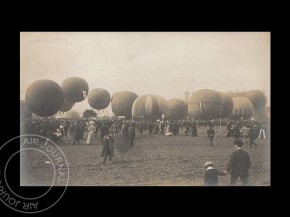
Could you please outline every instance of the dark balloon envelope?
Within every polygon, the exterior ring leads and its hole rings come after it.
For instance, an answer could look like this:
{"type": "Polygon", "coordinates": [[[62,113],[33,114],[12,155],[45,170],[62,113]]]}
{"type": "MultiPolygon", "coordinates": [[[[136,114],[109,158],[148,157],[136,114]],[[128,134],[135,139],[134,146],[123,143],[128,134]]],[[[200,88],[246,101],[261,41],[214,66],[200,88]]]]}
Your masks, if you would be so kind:
{"type": "Polygon", "coordinates": [[[144,96],[139,96],[134,102],[132,106],[132,116],[134,120],[142,119],[147,120],[151,120],[153,121],[158,119],[160,113],[158,103],[156,97],[152,95],[142,95],[144,96]]]}
{"type": "Polygon", "coordinates": [[[65,79],[62,84],[61,87],[63,90],[64,95],[65,99],[66,99],[74,103],[83,101],[87,96],[89,91],[89,87],[87,82],[82,78],[78,77],[72,77],[65,79]]]}
{"type": "Polygon", "coordinates": [[[247,92],[246,91],[245,97],[246,97],[252,102],[254,109],[264,109],[267,102],[267,99],[264,93],[258,90],[252,90],[247,92]]]}
{"type": "Polygon", "coordinates": [[[241,120],[242,117],[243,119],[244,120],[250,118],[254,111],[253,105],[251,101],[248,98],[244,97],[234,97],[232,98],[233,102],[233,109],[231,114],[230,117],[235,120],[241,120]]]}
{"type": "Polygon", "coordinates": [[[171,99],[166,102],[168,102],[169,110],[169,119],[178,120],[184,118],[187,114],[187,107],[184,101],[183,101],[179,99],[171,99]]]}
{"type": "Polygon", "coordinates": [[[63,103],[64,99],[64,97],[62,89],[57,83],[51,80],[39,80],[34,82],[30,85],[26,91],[25,97],[25,101],[28,106],[33,113],[41,117],[48,117],[53,115],[57,113],[60,109],[63,103]]]}
{"type": "Polygon", "coordinates": [[[74,103],[66,99],[65,98],[62,106],[60,110],[62,112],[67,112],[68,111],[73,107],[74,103]]]}
{"type": "Polygon", "coordinates": [[[163,114],[165,118],[168,118],[170,112],[168,103],[166,99],[158,95],[154,95],[157,101],[159,108],[159,114],[160,112],[159,116],[160,116],[159,118],[163,117],[162,116],[163,114]]]}
{"type": "Polygon", "coordinates": [[[268,120],[270,119],[269,112],[267,113],[268,112],[264,109],[259,109],[261,110],[256,109],[256,111],[255,109],[252,117],[256,120],[260,120],[263,121],[268,120]]]}
{"type": "Polygon", "coordinates": [[[23,118],[28,118],[32,117],[32,112],[29,108],[27,104],[26,104],[24,100],[20,100],[20,117],[23,118]]]}
{"type": "Polygon", "coordinates": [[[209,120],[220,117],[223,111],[223,103],[221,95],[217,92],[213,90],[206,89],[202,89],[197,91],[191,96],[191,97],[188,102],[188,116],[192,118],[203,120],[209,120]]]}
{"type": "Polygon", "coordinates": [[[88,98],[88,102],[91,107],[95,109],[102,110],[100,109],[105,109],[110,103],[110,94],[107,90],[100,88],[95,88],[89,92],[88,98]]]}
{"type": "Polygon", "coordinates": [[[223,106],[223,110],[221,115],[220,117],[222,118],[227,117],[231,114],[233,107],[233,101],[231,97],[227,94],[222,92],[218,93],[221,95],[222,99],[223,106]]]}
{"type": "Polygon", "coordinates": [[[124,91],[122,92],[118,92],[114,94],[113,95],[111,101],[112,112],[117,116],[124,116],[127,118],[125,119],[131,118],[132,114],[132,106],[135,100],[138,96],[138,95],[133,92],[128,91],[124,91]]]}

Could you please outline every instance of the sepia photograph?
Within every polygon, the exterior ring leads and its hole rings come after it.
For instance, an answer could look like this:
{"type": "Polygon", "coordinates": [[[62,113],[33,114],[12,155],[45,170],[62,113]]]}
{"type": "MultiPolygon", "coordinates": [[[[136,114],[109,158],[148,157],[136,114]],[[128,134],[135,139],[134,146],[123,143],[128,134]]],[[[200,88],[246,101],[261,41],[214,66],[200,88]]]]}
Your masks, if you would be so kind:
{"type": "Polygon", "coordinates": [[[271,98],[270,94],[271,32],[20,32],[20,186],[190,186],[201,187],[224,186],[271,186],[271,98]]]}

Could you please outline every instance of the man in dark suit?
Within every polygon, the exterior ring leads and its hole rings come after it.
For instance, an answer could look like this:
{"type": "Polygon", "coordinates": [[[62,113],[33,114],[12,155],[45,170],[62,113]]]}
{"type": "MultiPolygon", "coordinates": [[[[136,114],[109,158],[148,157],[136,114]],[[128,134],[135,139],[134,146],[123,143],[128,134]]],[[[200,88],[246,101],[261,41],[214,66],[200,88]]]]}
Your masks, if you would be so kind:
{"type": "Polygon", "coordinates": [[[130,148],[132,148],[135,136],[135,128],[133,124],[134,123],[130,123],[130,127],[128,128],[128,132],[129,142],[130,148]]]}
{"type": "Polygon", "coordinates": [[[234,138],[234,145],[240,137],[240,130],[238,124],[234,124],[232,127],[232,135],[234,138]]]}
{"type": "Polygon", "coordinates": [[[192,137],[196,137],[197,135],[197,128],[196,123],[194,120],[191,124],[191,127],[192,137]]]}
{"type": "Polygon", "coordinates": [[[215,131],[212,127],[212,125],[210,125],[208,130],[207,131],[207,135],[210,141],[210,147],[214,146],[213,145],[213,140],[215,133],[215,131]]]}
{"type": "Polygon", "coordinates": [[[111,163],[112,158],[114,155],[114,140],[112,136],[110,135],[110,131],[106,131],[104,136],[103,139],[104,145],[103,143],[103,148],[101,153],[101,157],[104,157],[103,164],[105,165],[107,157],[108,156],[109,156],[109,160],[111,163]]]}
{"type": "Polygon", "coordinates": [[[241,140],[237,140],[235,143],[235,146],[237,150],[232,153],[229,161],[228,164],[226,172],[230,171],[231,177],[230,185],[235,185],[237,179],[240,177],[240,178],[244,187],[245,186],[249,183],[248,182],[249,169],[251,166],[251,162],[250,157],[248,153],[242,149],[243,142],[241,140]]]}
{"type": "Polygon", "coordinates": [[[76,122],[73,130],[73,136],[74,140],[73,144],[74,146],[77,140],[78,144],[79,145],[80,145],[79,141],[81,138],[81,129],[80,125],[76,122]]]}
{"type": "Polygon", "coordinates": [[[251,127],[248,133],[249,143],[249,147],[252,148],[252,145],[256,145],[254,146],[257,147],[257,145],[254,141],[256,138],[256,132],[254,126],[251,126],[251,127]]]}
{"type": "Polygon", "coordinates": [[[105,124],[107,123],[102,123],[100,130],[100,136],[102,141],[101,142],[103,147],[104,143],[104,136],[108,134],[110,132],[109,127],[105,124]]]}

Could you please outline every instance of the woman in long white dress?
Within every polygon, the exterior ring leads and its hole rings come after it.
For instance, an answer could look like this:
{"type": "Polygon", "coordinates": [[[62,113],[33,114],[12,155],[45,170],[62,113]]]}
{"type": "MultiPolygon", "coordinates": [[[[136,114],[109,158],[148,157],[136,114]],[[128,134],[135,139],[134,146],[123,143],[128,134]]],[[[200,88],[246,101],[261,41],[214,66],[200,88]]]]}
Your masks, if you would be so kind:
{"type": "Polygon", "coordinates": [[[171,125],[170,122],[167,122],[166,131],[165,135],[170,136],[172,135],[171,129],[171,125]]]}
{"type": "Polygon", "coordinates": [[[95,137],[96,127],[94,126],[94,122],[92,121],[91,120],[89,124],[90,126],[88,128],[88,135],[86,143],[87,144],[93,145],[95,141],[95,137]]]}

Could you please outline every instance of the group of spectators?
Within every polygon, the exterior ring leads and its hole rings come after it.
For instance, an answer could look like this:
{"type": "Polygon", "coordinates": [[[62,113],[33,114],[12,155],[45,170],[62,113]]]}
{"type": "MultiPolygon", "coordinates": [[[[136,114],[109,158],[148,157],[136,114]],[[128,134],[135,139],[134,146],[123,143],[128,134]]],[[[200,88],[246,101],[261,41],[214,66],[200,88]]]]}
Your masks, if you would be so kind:
{"type": "MultiPolygon", "coordinates": [[[[80,141],[84,140],[84,136],[85,132],[88,132],[90,138],[87,139],[86,144],[94,144],[97,139],[102,139],[108,130],[112,134],[113,138],[121,134],[129,137],[129,128],[132,126],[139,131],[142,136],[144,131],[146,131],[150,134],[158,135],[159,134],[169,136],[179,135],[182,131],[186,135],[191,135],[194,137],[198,135],[197,132],[198,128],[202,127],[206,128],[210,126],[214,129],[218,129],[217,122],[213,121],[188,120],[148,121],[138,121],[136,122],[128,120],[101,120],[79,119],[53,119],[49,118],[45,119],[33,119],[31,118],[23,120],[20,124],[21,134],[36,134],[50,139],[60,144],[64,143],[62,139],[73,138],[73,144],[80,143],[80,141]]],[[[227,137],[234,137],[234,142],[241,138],[243,138],[245,144],[256,145],[254,140],[258,138],[264,138],[268,136],[268,131],[263,122],[257,121],[243,121],[245,122],[237,121],[221,121],[227,127],[227,137]]]]}
{"type": "Polygon", "coordinates": [[[266,124],[260,121],[252,122],[254,121],[249,122],[245,122],[245,123],[239,121],[237,122],[232,122],[227,125],[227,129],[228,131],[227,136],[229,137],[233,137],[235,142],[239,139],[243,139],[245,144],[249,144],[249,146],[251,149],[253,144],[257,147],[256,143],[253,141],[259,138],[259,139],[269,137],[269,131],[267,127],[266,128],[266,124]]]}
{"type": "Polygon", "coordinates": [[[208,161],[205,165],[206,170],[205,177],[205,185],[218,185],[218,175],[224,175],[231,171],[231,185],[234,185],[238,177],[241,178],[243,185],[247,185],[248,170],[251,164],[248,154],[241,149],[243,144],[249,144],[250,149],[253,145],[257,147],[255,140],[258,138],[266,138],[268,134],[267,124],[260,121],[223,121],[218,124],[214,121],[177,120],[159,121],[137,121],[137,122],[125,120],[106,120],[74,119],[34,119],[30,118],[21,120],[20,125],[21,134],[30,134],[39,135],[49,139],[59,144],[64,144],[63,139],[73,139],[72,145],[83,143],[85,132],[88,132],[85,144],[96,144],[97,139],[101,139],[102,149],[101,156],[104,158],[103,163],[104,165],[108,156],[110,161],[114,155],[114,139],[120,134],[128,137],[129,148],[133,148],[135,136],[135,131],[137,128],[142,136],[144,131],[155,135],[162,134],[168,136],[180,134],[180,131],[184,131],[185,135],[191,134],[193,137],[197,136],[197,129],[200,127],[207,128],[207,135],[210,140],[210,147],[213,147],[213,139],[216,133],[215,130],[223,123],[227,130],[227,137],[233,137],[237,150],[232,155],[226,171],[222,172],[213,169],[213,163],[208,161]],[[244,167],[242,175],[236,172],[242,170],[236,167],[236,161],[240,163],[244,167]]]}

